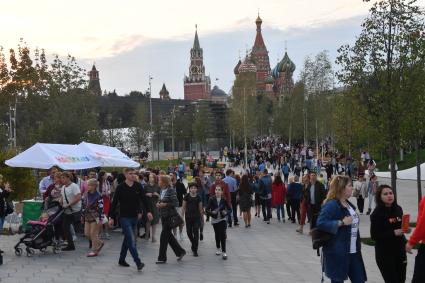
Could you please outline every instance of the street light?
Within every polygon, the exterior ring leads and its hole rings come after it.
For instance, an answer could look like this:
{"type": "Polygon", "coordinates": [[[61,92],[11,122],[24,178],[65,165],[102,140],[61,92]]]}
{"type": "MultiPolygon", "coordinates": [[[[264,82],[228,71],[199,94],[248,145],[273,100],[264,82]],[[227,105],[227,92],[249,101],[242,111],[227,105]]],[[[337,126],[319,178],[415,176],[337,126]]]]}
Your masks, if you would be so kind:
{"type": "Polygon", "coordinates": [[[174,161],[174,125],[175,109],[175,105],[173,106],[172,115],[171,124],[172,128],[171,126],[172,136],[172,158],[174,161]]]}
{"type": "Polygon", "coordinates": [[[150,108],[150,124],[151,130],[152,132],[152,127],[153,123],[151,122],[153,121],[152,118],[152,95],[151,82],[153,78],[149,74],[149,86],[150,108]]]}

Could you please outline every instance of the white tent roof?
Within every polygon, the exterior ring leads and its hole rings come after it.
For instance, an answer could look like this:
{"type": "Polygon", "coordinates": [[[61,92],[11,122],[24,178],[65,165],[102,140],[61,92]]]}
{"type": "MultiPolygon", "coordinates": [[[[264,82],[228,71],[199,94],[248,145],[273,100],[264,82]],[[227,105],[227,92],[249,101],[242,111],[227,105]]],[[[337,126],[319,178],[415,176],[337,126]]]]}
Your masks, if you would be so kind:
{"type": "MultiPolygon", "coordinates": [[[[408,180],[416,180],[417,176],[417,167],[413,167],[408,169],[397,171],[397,179],[408,180]]],[[[375,175],[379,177],[390,178],[391,178],[391,173],[389,172],[383,172],[375,171],[375,175]]],[[[424,181],[425,179],[425,163],[422,163],[420,167],[421,167],[421,180],[424,181]]]]}
{"type": "Polygon", "coordinates": [[[5,161],[5,164],[11,167],[20,167],[42,169],[48,169],[54,166],[57,166],[64,170],[76,170],[97,167],[101,166],[101,163],[81,150],[78,146],[74,145],[54,144],[36,143],[36,144],[11,159],[5,161]]]}
{"type": "Polygon", "coordinates": [[[139,163],[134,161],[118,149],[114,147],[82,142],[78,146],[82,151],[87,153],[90,157],[96,160],[101,163],[100,167],[139,167],[140,165],[139,163]]]}

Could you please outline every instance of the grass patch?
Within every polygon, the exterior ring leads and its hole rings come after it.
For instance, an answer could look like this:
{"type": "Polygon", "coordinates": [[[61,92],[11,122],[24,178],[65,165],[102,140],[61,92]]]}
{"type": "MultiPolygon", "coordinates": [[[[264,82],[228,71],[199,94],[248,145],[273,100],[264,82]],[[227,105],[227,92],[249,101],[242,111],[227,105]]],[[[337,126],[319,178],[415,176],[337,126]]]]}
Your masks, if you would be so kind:
{"type": "MultiPolygon", "coordinates": [[[[397,165],[399,170],[402,170],[411,168],[416,166],[416,153],[414,150],[412,153],[406,154],[404,156],[404,161],[400,161],[399,158],[399,154],[397,154],[397,165]]],[[[375,160],[377,164],[377,168],[381,171],[389,171],[388,167],[389,163],[389,159],[386,159],[378,161],[375,160]]],[[[425,162],[425,149],[421,149],[420,152],[420,157],[421,163],[425,162]]]]}

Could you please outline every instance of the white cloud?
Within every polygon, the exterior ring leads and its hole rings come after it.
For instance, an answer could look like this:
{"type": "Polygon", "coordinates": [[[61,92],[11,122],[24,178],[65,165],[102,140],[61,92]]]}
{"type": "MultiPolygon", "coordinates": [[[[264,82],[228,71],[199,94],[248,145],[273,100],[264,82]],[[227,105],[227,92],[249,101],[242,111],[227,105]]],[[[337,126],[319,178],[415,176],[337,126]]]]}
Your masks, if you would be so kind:
{"type": "Polygon", "coordinates": [[[203,35],[219,32],[236,30],[253,25],[258,7],[265,26],[282,29],[293,27],[316,26],[325,22],[343,19],[366,13],[369,5],[359,0],[266,0],[261,2],[250,0],[218,0],[214,1],[188,0],[179,1],[171,0],[119,0],[75,0],[71,1],[57,0],[18,0],[14,1],[0,1],[0,26],[9,28],[2,28],[0,44],[6,47],[13,47],[22,36],[29,45],[43,47],[49,52],[63,54],[70,53],[77,57],[94,59],[112,56],[131,49],[141,44],[155,40],[178,39],[192,37],[195,23],[197,23],[203,35]]]}

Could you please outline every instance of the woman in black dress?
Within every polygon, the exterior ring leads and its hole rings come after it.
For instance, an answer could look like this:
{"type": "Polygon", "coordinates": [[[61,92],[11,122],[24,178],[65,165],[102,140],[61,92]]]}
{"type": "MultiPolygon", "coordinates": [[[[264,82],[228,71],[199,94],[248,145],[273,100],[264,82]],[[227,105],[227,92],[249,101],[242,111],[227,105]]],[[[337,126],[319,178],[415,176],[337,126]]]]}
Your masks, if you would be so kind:
{"type": "Polygon", "coordinates": [[[370,217],[371,219],[371,237],[376,242],[375,249],[375,256],[377,264],[386,283],[404,283],[406,278],[406,269],[407,261],[405,249],[406,239],[403,230],[401,229],[403,212],[402,208],[397,204],[391,187],[387,185],[382,185],[378,187],[375,197],[377,205],[370,217]]]}
{"type": "Polygon", "coordinates": [[[246,174],[242,176],[241,182],[238,188],[239,200],[239,205],[243,215],[243,219],[245,223],[246,228],[251,226],[251,215],[252,197],[253,191],[250,185],[248,174],[247,176],[246,174]]]}

